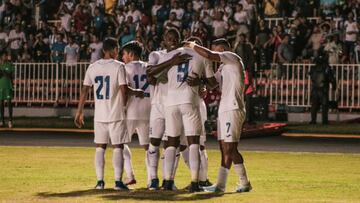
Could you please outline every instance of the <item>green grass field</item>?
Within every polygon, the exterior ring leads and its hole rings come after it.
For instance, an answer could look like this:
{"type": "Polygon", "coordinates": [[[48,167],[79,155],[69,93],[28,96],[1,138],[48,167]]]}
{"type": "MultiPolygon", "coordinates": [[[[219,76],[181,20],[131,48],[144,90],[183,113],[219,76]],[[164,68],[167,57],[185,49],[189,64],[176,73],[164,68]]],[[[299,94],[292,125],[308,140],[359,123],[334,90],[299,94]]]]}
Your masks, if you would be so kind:
{"type": "MultiPolygon", "coordinates": [[[[90,148],[31,147],[0,147],[0,202],[88,202],[111,201],[132,202],[136,201],[147,202],[166,202],[170,201],[187,202],[287,202],[360,202],[360,155],[350,154],[289,153],[251,152],[244,152],[249,176],[254,189],[249,193],[239,194],[233,193],[237,180],[235,173],[231,170],[226,194],[215,194],[203,193],[189,194],[182,190],[176,192],[148,191],[144,189],[146,176],[144,161],[144,153],[142,149],[133,149],[133,162],[138,183],[131,192],[123,192],[113,191],[113,173],[111,161],[111,151],[107,152],[105,180],[107,189],[103,191],[95,191],[91,189],[95,183],[95,174],[93,165],[94,149],[90,148]]],[[[215,150],[209,150],[209,175],[212,182],[216,179],[219,162],[219,152],[215,150]]],[[[185,187],[189,182],[189,172],[182,162],[177,173],[176,183],[179,189],[185,187]]]]}

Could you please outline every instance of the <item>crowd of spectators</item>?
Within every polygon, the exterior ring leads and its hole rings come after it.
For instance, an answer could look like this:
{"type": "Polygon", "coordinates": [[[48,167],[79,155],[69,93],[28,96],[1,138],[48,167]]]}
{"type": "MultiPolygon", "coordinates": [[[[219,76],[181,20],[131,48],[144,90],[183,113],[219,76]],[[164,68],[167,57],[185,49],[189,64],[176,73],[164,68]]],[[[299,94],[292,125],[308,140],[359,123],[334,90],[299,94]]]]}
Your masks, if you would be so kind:
{"type": "Polygon", "coordinates": [[[329,54],[329,63],[360,63],[360,41],[359,35],[360,1],[354,0],[205,0],[139,0],[135,1],[127,0],[2,0],[0,7],[0,52],[7,51],[11,53],[13,61],[24,62],[60,62],[75,63],[81,61],[92,62],[98,59],[101,55],[102,40],[107,37],[115,37],[121,46],[134,39],[142,43],[144,48],[143,57],[145,61],[149,53],[162,48],[162,34],[168,27],[175,27],[179,29],[184,39],[192,35],[199,37],[207,46],[215,38],[226,37],[234,47],[233,51],[243,57],[246,68],[253,68],[255,62],[261,68],[268,68],[270,63],[307,62],[317,55],[319,49],[323,46],[329,54]],[[281,18],[278,25],[270,24],[268,18],[281,18]],[[313,21],[311,17],[317,17],[313,21]]]}

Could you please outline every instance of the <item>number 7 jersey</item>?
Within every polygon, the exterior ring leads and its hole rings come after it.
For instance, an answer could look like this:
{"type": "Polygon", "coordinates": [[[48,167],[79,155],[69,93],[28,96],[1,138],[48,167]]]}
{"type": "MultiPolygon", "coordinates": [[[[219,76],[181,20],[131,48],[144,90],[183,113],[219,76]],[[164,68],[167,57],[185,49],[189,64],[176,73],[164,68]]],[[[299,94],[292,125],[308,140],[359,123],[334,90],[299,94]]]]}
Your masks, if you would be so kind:
{"type": "Polygon", "coordinates": [[[121,85],[126,85],[126,76],[125,71],[124,64],[116,60],[112,59],[100,59],[89,66],[86,72],[84,80],[83,85],[88,86],[93,86],[94,88],[95,111],[94,116],[94,121],[101,122],[113,122],[125,119],[125,100],[120,93],[119,89],[121,85]]]}
{"type": "Polygon", "coordinates": [[[133,96],[129,97],[127,104],[126,116],[128,120],[149,120],[150,116],[151,105],[150,96],[150,90],[149,85],[147,81],[146,69],[147,63],[140,61],[133,61],[126,64],[125,67],[126,72],[127,82],[131,87],[137,89],[142,89],[145,93],[145,98],[140,98],[133,96]]]}

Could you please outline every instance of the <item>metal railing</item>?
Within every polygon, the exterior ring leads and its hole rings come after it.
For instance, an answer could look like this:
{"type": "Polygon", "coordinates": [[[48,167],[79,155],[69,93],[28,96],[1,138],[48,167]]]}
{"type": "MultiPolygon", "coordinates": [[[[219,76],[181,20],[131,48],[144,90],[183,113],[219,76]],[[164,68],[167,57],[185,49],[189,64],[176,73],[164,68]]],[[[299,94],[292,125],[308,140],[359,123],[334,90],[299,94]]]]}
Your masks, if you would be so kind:
{"type": "MultiPolygon", "coordinates": [[[[281,24],[284,18],[278,17],[280,18],[273,17],[275,18],[265,18],[266,26],[267,24],[268,28],[271,28],[278,25],[282,25],[281,24]]],[[[319,17],[310,17],[306,18],[310,23],[318,23],[320,19],[319,17]]],[[[290,23],[296,18],[287,18],[290,23]]]]}
{"type": "MultiPolygon", "coordinates": [[[[311,83],[309,73],[314,64],[284,64],[281,66],[277,64],[272,64],[270,69],[266,70],[258,70],[258,76],[255,83],[258,95],[266,96],[269,97],[269,105],[284,104],[287,106],[304,107],[311,107],[311,83]]],[[[338,104],[338,108],[351,110],[354,109],[360,109],[360,64],[332,64],[331,66],[335,76],[337,83],[336,89],[333,89],[330,83],[329,101],[336,101],[338,104]]]]}
{"type": "MultiPolygon", "coordinates": [[[[35,104],[46,105],[61,105],[65,106],[74,105],[78,103],[84,75],[89,63],[66,64],[64,63],[15,63],[14,98],[15,104],[19,104],[31,106],[35,104]]],[[[311,82],[309,76],[310,69],[315,65],[311,64],[283,64],[281,67],[274,63],[269,69],[263,70],[261,69],[257,70],[257,76],[255,84],[258,95],[269,97],[269,105],[283,104],[288,106],[303,107],[310,107],[311,82]]],[[[331,101],[337,101],[339,108],[351,110],[352,109],[360,109],[360,64],[333,64],[332,68],[337,80],[337,86],[336,90],[330,89],[329,96],[331,101]]],[[[93,96],[91,92],[89,96],[87,103],[93,104],[93,96]]]]}

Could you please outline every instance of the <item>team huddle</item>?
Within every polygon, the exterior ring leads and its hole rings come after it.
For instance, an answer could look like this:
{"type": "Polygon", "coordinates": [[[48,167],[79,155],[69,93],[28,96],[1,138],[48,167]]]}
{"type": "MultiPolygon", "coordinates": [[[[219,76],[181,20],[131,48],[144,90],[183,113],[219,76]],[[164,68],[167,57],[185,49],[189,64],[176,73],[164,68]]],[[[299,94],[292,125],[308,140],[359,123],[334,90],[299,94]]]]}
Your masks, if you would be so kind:
{"type": "Polygon", "coordinates": [[[224,39],[215,40],[212,44],[212,51],[202,46],[200,41],[196,38],[191,38],[182,44],[179,32],[171,27],[164,35],[164,50],[150,52],[148,63],[140,60],[142,49],[139,43],[134,41],[125,44],[121,49],[123,63],[117,60],[119,50],[117,41],[111,38],[104,40],[103,47],[104,57],[90,65],[85,75],[78,110],[75,117],[75,123],[78,128],[83,126],[83,108],[89,92],[93,87],[95,102],[94,125],[94,141],[96,145],[95,164],[97,180],[96,189],[105,189],[104,174],[105,152],[109,139],[113,147],[113,162],[115,182],[115,190],[129,190],[128,185],[136,183],[131,162],[131,152],[126,144],[131,142],[132,134],[137,133],[140,145],[145,148],[145,162],[147,170],[147,189],[152,190],[162,189],[167,190],[176,190],[175,177],[177,167],[181,155],[190,170],[191,176],[191,182],[188,188],[189,192],[224,192],[230,167],[234,163],[234,168],[239,178],[239,183],[235,192],[247,192],[251,190],[251,185],[247,177],[243,159],[237,148],[245,118],[244,89],[244,71],[241,58],[230,51],[230,44],[224,39]],[[218,137],[221,154],[221,164],[215,185],[209,182],[207,173],[208,159],[205,146],[206,136],[204,124],[207,118],[206,111],[206,106],[202,97],[206,93],[206,89],[212,89],[220,85],[222,92],[219,109],[218,128],[218,137]],[[158,176],[161,143],[163,143],[163,175],[161,188],[158,176]],[[214,71],[211,65],[213,61],[221,63],[220,67],[214,71]],[[122,180],[123,170],[126,174],[127,182],[122,180]]]}

